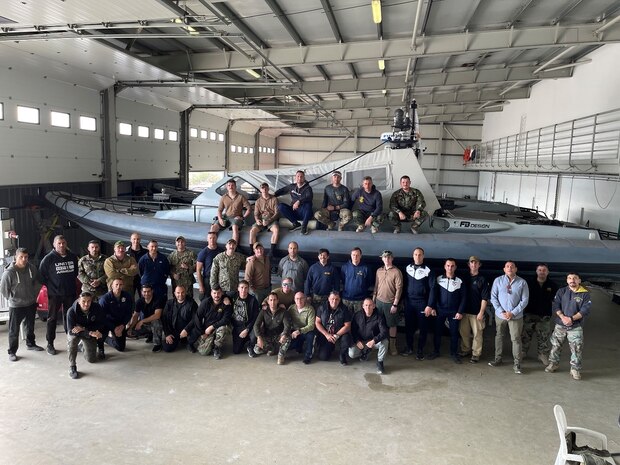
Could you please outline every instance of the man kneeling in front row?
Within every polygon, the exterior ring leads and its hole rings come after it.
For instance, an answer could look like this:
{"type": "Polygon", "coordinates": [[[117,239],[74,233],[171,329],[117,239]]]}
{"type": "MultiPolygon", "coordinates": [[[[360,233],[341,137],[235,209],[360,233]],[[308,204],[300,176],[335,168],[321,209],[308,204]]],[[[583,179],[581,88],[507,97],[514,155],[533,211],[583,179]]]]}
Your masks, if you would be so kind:
{"type": "Polygon", "coordinates": [[[359,357],[361,360],[366,361],[369,353],[374,348],[378,349],[377,366],[377,374],[384,374],[384,366],[383,362],[388,348],[388,328],[383,315],[379,312],[375,312],[375,304],[371,298],[366,298],[363,303],[363,312],[358,312],[353,316],[352,327],[352,336],[354,345],[349,348],[349,357],[353,359],[359,357]]]}
{"type": "Polygon", "coordinates": [[[103,339],[102,331],[105,326],[103,311],[98,303],[93,301],[93,295],[89,292],[82,292],[79,297],[69,309],[67,313],[67,325],[68,331],[67,335],[70,370],[69,374],[72,379],[77,379],[79,375],[77,369],[76,362],[79,342],[83,344],[84,358],[90,363],[96,363],[97,341],[103,339]]]}

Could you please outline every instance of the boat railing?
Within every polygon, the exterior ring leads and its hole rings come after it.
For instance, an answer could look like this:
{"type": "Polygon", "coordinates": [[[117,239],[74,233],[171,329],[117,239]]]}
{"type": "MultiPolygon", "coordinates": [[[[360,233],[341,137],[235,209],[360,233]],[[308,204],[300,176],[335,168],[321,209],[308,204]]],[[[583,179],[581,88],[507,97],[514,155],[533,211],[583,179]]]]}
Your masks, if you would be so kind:
{"type": "Polygon", "coordinates": [[[207,206],[173,202],[153,199],[135,198],[90,198],[68,193],[63,193],[62,197],[89,208],[93,210],[105,210],[113,212],[132,215],[149,216],[153,215],[158,211],[170,210],[182,208],[185,209],[191,208],[193,212],[193,221],[198,222],[198,211],[204,208],[210,208],[207,206]]]}

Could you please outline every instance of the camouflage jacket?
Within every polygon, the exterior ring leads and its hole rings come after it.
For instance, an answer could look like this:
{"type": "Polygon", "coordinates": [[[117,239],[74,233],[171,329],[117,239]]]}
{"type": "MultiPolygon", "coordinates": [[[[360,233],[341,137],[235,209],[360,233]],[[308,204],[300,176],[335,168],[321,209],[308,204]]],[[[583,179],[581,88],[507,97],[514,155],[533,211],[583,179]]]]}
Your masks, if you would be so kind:
{"type": "Polygon", "coordinates": [[[229,256],[224,252],[222,252],[213,259],[210,278],[210,286],[213,288],[219,285],[224,292],[236,291],[238,286],[239,278],[239,271],[245,268],[246,258],[243,254],[236,252],[229,256]]]}
{"type": "Polygon", "coordinates": [[[106,280],[106,276],[104,268],[104,263],[107,257],[102,254],[100,254],[96,259],[88,255],[81,257],[78,262],[78,278],[82,285],[81,291],[83,292],[87,291],[97,295],[102,295],[107,292],[106,280]],[[94,287],[89,284],[94,280],[99,280],[99,284],[94,287]]]}
{"type": "Polygon", "coordinates": [[[182,252],[174,251],[167,257],[170,264],[170,272],[172,277],[177,285],[181,285],[186,289],[190,289],[195,281],[194,273],[196,266],[196,256],[194,252],[188,249],[182,252]],[[187,265],[187,268],[183,268],[182,265],[187,265]]]}
{"type": "Polygon", "coordinates": [[[394,192],[391,197],[389,206],[390,210],[397,213],[402,212],[407,214],[411,214],[417,210],[422,211],[425,209],[426,205],[423,195],[418,189],[412,188],[411,187],[408,193],[401,189],[394,192]]]}

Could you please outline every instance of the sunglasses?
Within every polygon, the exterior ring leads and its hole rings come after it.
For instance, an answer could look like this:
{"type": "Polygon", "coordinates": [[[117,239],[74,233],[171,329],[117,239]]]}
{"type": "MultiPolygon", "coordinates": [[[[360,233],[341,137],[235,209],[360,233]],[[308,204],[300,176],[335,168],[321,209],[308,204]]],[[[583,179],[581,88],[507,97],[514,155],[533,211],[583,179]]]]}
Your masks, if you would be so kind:
{"type": "Polygon", "coordinates": [[[511,284],[508,284],[507,286],[507,290],[508,294],[512,294],[512,291],[511,284]]]}

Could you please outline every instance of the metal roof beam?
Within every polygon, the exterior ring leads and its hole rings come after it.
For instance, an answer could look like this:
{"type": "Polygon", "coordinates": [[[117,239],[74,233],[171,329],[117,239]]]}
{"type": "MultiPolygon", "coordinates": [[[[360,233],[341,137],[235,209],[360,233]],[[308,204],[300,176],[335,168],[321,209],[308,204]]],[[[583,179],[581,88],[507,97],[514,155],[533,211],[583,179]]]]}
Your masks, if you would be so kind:
{"type": "MultiPolygon", "coordinates": [[[[597,23],[565,26],[545,26],[532,28],[491,30],[425,37],[416,50],[411,50],[409,38],[385,39],[381,41],[365,41],[342,44],[325,44],[300,47],[290,47],[266,49],[261,51],[268,60],[276,66],[283,67],[332,63],[354,63],[362,61],[374,61],[386,57],[393,59],[407,59],[411,57],[441,56],[468,52],[510,50],[544,48],[551,46],[592,45],[600,43],[593,31],[600,27],[597,23]]],[[[255,52],[250,59],[237,52],[224,55],[220,52],[194,53],[190,58],[192,62],[191,68],[196,72],[209,72],[236,69],[245,69],[256,65],[256,61],[261,61],[261,56],[255,52]]],[[[174,72],[184,73],[187,67],[186,58],[175,55],[148,58],[147,62],[174,72]]],[[[615,25],[606,30],[605,42],[620,42],[620,26],[615,25]]],[[[224,4],[218,4],[220,8],[224,8],[224,4]]]]}

